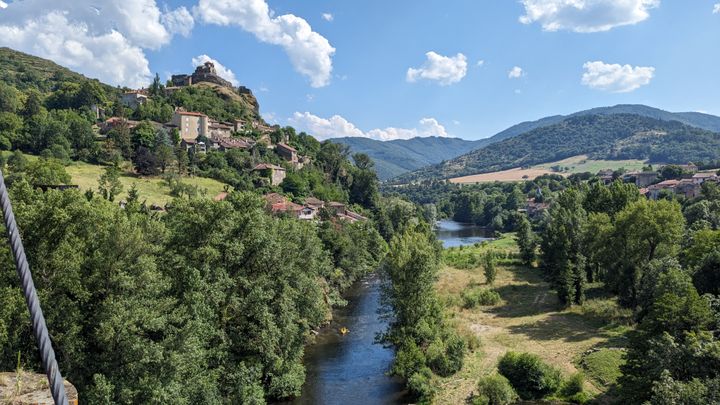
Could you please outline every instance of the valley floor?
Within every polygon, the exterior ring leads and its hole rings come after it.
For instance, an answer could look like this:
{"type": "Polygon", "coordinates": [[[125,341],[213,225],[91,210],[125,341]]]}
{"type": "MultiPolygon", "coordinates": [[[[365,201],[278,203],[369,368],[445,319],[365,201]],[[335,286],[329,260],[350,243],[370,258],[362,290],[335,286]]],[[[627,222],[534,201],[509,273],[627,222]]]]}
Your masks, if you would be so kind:
{"type": "MultiPolygon", "coordinates": [[[[630,314],[618,308],[614,300],[604,297],[601,285],[592,285],[585,305],[566,309],[560,307],[555,293],[543,278],[539,269],[523,267],[513,259],[501,260],[496,281],[492,287],[500,294],[502,301],[494,307],[462,308],[461,292],[466,288],[476,286],[488,287],[481,267],[462,270],[447,264],[442,271],[437,287],[461,333],[479,338],[479,347],[467,354],[462,371],[440,381],[441,388],[436,400],[437,404],[460,404],[471,396],[480,376],[495,373],[498,359],[507,351],[528,352],[536,354],[562,371],[565,377],[582,370],[587,378],[586,391],[598,397],[600,403],[609,402],[612,385],[618,376],[624,350],[624,335],[629,328],[630,314]]],[[[513,252],[516,248],[507,234],[504,239],[489,244],[499,251],[513,252]]],[[[466,254],[478,254],[487,247],[465,247],[466,254]]],[[[452,254],[457,257],[458,249],[452,254]]]]}
{"type": "Polygon", "coordinates": [[[565,176],[577,173],[589,172],[594,174],[602,170],[608,169],[613,170],[624,169],[630,171],[641,170],[646,163],[641,160],[596,160],[590,159],[585,155],[580,155],[553,162],[541,164],[528,168],[517,168],[506,170],[459,177],[450,179],[450,183],[469,184],[492,182],[498,181],[503,182],[515,182],[529,180],[547,174],[560,174],[565,176]],[[557,171],[553,168],[561,168],[563,171],[557,171]]]}

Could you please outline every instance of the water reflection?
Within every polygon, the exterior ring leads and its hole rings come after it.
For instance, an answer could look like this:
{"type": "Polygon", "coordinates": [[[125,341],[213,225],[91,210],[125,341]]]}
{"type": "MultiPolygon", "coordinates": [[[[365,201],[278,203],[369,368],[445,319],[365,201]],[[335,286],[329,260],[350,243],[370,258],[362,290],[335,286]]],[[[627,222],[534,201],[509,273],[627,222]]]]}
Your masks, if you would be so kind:
{"type": "Polygon", "coordinates": [[[436,235],[446,248],[470,245],[480,242],[493,239],[487,229],[482,227],[471,224],[465,224],[449,220],[441,220],[436,223],[436,235]]]}

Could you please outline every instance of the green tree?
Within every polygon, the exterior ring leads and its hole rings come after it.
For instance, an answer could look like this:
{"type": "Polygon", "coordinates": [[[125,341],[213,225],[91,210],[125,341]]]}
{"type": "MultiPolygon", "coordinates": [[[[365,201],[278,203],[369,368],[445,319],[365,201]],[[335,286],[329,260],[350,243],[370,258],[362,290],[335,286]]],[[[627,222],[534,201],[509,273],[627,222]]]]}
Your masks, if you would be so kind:
{"type": "Polygon", "coordinates": [[[48,186],[70,184],[71,180],[71,176],[67,172],[64,166],[56,160],[52,159],[38,159],[29,163],[26,170],[28,181],[35,186],[48,186]]]}
{"type": "Polygon", "coordinates": [[[532,227],[526,215],[521,215],[519,220],[517,223],[517,237],[521,260],[527,266],[532,266],[536,258],[536,253],[537,245],[536,238],[532,230],[532,227]]]}
{"type": "Polygon", "coordinates": [[[115,165],[105,167],[104,172],[98,179],[98,191],[103,198],[109,201],[114,201],[115,197],[123,190],[123,186],[120,180],[120,175],[121,171],[119,167],[115,165]]]}
{"type": "Polygon", "coordinates": [[[664,200],[656,201],[640,200],[629,205],[617,215],[612,240],[612,248],[616,261],[611,270],[609,282],[612,288],[620,294],[621,301],[627,306],[634,307],[637,303],[638,284],[642,276],[644,266],[652,260],[676,255],[679,250],[679,244],[684,228],[684,220],[678,203],[664,200]]]}
{"type": "Polygon", "coordinates": [[[492,250],[487,250],[483,255],[482,260],[483,266],[483,270],[487,283],[491,285],[494,284],[497,274],[496,259],[495,254],[492,250]]]}
{"type": "Polygon", "coordinates": [[[582,230],[587,220],[587,215],[582,205],[582,194],[574,189],[568,189],[560,194],[550,213],[550,218],[545,228],[541,246],[543,267],[548,271],[553,281],[561,303],[569,305],[574,304],[581,304],[584,300],[584,293],[586,278],[586,260],[582,250],[582,230]]]}
{"type": "Polygon", "coordinates": [[[144,120],[134,128],[133,127],[131,138],[133,147],[136,149],[140,147],[153,148],[155,144],[156,140],[156,131],[154,126],[150,121],[144,120]]]}

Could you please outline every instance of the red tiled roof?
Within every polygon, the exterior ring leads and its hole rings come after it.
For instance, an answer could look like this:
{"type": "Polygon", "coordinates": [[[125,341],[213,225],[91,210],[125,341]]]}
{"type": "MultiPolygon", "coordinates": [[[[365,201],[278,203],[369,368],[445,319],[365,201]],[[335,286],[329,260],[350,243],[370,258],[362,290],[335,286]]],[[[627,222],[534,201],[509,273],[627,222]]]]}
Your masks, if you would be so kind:
{"type": "Polygon", "coordinates": [[[178,114],[182,115],[197,116],[201,117],[206,115],[201,113],[195,112],[189,112],[181,111],[177,111],[178,114]]]}
{"type": "Polygon", "coordinates": [[[264,170],[268,169],[277,170],[285,170],[284,168],[279,166],[267,163],[262,163],[257,165],[252,169],[255,170],[264,170]]]}
{"type": "Polygon", "coordinates": [[[278,147],[285,149],[286,149],[293,152],[297,152],[298,151],[294,148],[284,143],[278,143],[277,146],[278,147]]]}

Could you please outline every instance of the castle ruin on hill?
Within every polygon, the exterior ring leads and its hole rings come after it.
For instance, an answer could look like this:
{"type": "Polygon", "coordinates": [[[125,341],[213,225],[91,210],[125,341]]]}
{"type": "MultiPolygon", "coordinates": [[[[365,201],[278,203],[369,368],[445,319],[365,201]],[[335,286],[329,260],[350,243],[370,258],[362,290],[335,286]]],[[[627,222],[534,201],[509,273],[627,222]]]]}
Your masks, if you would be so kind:
{"type": "MultiPolygon", "coordinates": [[[[188,86],[202,82],[208,82],[217,84],[226,87],[233,88],[232,83],[218,75],[213,62],[207,61],[202,65],[198,66],[193,74],[189,75],[185,74],[176,75],[172,75],[171,80],[173,86],[181,87],[188,86]]],[[[251,91],[245,86],[239,86],[237,89],[238,93],[242,94],[246,93],[251,95],[251,91]]]]}

